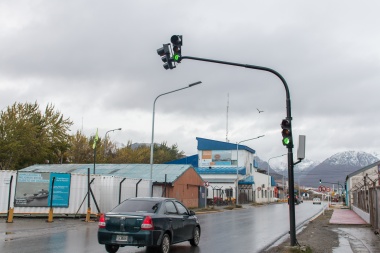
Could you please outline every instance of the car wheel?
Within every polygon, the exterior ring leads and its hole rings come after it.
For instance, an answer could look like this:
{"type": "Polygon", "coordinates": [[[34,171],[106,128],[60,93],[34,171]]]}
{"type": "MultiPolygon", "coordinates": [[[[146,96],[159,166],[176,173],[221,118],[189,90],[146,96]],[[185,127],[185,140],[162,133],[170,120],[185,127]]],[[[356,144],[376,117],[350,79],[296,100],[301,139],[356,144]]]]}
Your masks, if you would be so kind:
{"type": "Polygon", "coordinates": [[[119,247],[119,245],[112,245],[106,244],[105,247],[107,252],[110,253],[116,253],[118,251],[119,247]]]}
{"type": "Polygon", "coordinates": [[[159,252],[162,253],[169,253],[170,247],[170,237],[166,232],[163,236],[161,243],[161,245],[159,247],[159,252]]]}
{"type": "Polygon", "coordinates": [[[195,227],[193,234],[193,237],[194,238],[190,239],[190,244],[193,246],[198,246],[200,239],[200,231],[199,227],[195,227]]]}

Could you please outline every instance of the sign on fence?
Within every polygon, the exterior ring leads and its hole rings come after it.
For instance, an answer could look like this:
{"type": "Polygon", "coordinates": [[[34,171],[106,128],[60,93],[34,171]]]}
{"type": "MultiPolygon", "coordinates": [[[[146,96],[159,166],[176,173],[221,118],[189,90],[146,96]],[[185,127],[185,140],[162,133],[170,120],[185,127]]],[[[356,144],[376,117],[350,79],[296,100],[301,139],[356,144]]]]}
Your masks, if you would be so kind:
{"type": "Polygon", "coordinates": [[[50,207],[50,200],[53,199],[53,203],[53,207],[69,207],[70,181],[71,175],[64,173],[54,173],[42,172],[38,173],[34,172],[19,172],[17,178],[14,207],[50,207]],[[55,176],[55,181],[53,193],[53,198],[51,198],[51,194],[52,180],[55,176]]]}

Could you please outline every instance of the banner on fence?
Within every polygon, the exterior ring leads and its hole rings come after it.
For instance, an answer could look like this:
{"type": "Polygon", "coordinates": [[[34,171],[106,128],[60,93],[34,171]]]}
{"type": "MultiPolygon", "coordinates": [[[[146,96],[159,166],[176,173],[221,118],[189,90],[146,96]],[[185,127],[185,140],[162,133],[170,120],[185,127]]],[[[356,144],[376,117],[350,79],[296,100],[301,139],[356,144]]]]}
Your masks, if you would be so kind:
{"type": "Polygon", "coordinates": [[[34,172],[19,172],[17,178],[17,182],[16,186],[14,206],[17,207],[49,207],[51,199],[53,200],[52,207],[68,207],[69,203],[70,187],[71,175],[66,173],[34,172]],[[53,178],[55,178],[54,182],[53,195],[51,195],[53,178]]]}

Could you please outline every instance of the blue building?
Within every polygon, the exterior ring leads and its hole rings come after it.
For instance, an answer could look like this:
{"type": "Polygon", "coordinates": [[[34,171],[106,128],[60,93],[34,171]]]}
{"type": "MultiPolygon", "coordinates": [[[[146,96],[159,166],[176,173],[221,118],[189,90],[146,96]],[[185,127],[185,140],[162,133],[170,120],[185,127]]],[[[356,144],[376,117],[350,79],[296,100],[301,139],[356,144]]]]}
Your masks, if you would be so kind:
{"type": "Polygon", "coordinates": [[[173,161],[169,162],[171,164],[191,164],[201,176],[205,182],[208,190],[207,197],[209,199],[217,198],[234,200],[237,196],[236,194],[238,191],[238,204],[250,202],[266,202],[273,201],[275,189],[275,183],[272,177],[257,171],[255,157],[256,151],[248,146],[226,142],[213,140],[197,137],[197,154],[173,161]]]}

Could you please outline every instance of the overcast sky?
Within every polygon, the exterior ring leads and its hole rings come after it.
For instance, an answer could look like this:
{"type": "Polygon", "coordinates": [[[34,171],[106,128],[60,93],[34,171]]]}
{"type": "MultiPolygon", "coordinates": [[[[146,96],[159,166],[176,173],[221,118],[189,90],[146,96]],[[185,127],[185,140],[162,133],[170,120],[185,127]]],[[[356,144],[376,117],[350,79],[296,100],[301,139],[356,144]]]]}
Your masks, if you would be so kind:
{"type": "MultiPolygon", "coordinates": [[[[190,1],[130,0],[67,0],[63,1],[37,0],[30,1],[0,0],[0,111],[16,102],[38,102],[43,109],[50,102],[65,116],[73,120],[72,134],[81,129],[88,136],[95,134],[97,127],[101,137],[109,130],[121,127],[122,131],[110,132],[109,137],[114,141],[125,144],[129,141],[151,143],[153,102],[159,94],[184,87],[193,82],[202,81],[200,85],[161,97],[156,101],[155,142],[167,141],[169,145],[175,144],[188,155],[196,154],[197,147],[196,137],[205,138],[235,143],[261,135],[266,137],[242,143],[254,149],[263,160],[286,153],[287,149],[281,143],[281,120],[286,117],[286,96],[283,84],[274,74],[261,71],[184,59],[174,70],[165,70],[156,50],[169,41],[172,34],[183,34],[182,55],[262,66],[277,70],[287,81],[290,91],[293,121],[293,136],[306,135],[306,158],[313,160],[322,161],[335,153],[350,150],[380,153],[379,109],[380,79],[380,1],[288,1],[194,0],[190,1]],[[229,107],[227,124],[227,103],[229,107]],[[265,112],[258,113],[257,108],[265,112]]],[[[296,159],[298,140],[293,153],[296,159]]]]}

